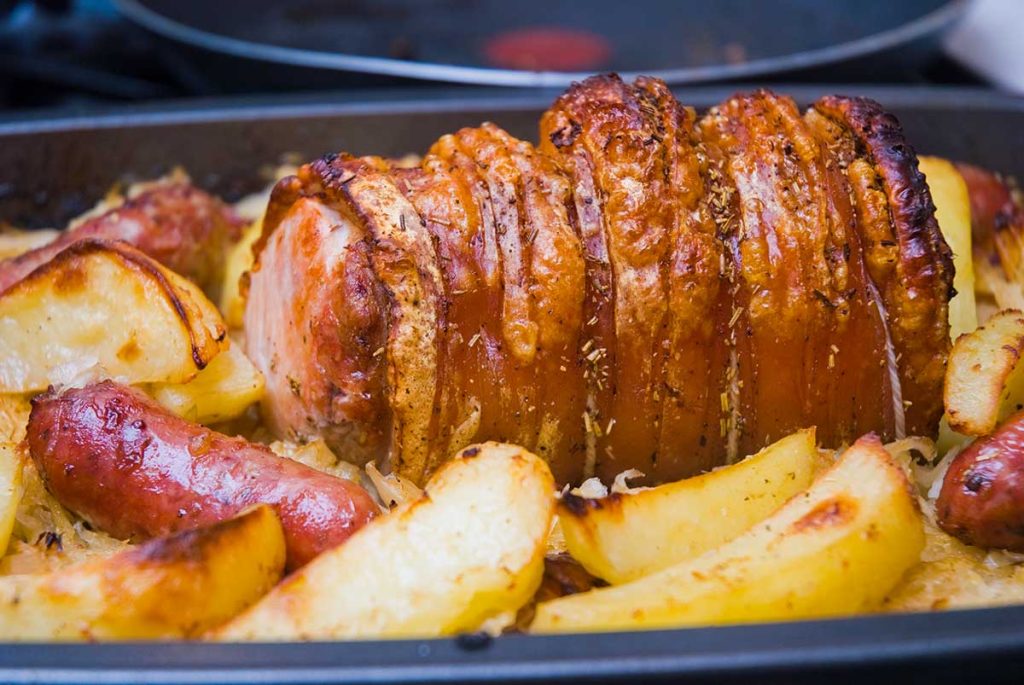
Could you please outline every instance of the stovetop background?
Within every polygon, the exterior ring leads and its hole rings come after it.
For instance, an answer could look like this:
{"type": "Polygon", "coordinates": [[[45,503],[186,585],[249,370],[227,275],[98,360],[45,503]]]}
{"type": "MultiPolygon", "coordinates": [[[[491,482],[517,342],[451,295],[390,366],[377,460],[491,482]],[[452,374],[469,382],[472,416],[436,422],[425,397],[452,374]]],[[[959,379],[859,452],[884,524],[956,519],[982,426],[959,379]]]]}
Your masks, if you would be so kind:
{"type": "MultiPolygon", "coordinates": [[[[0,110],[6,115],[43,108],[69,114],[110,108],[120,103],[158,102],[195,97],[237,96],[239,92],[205,75],[201,60],[174,45],[158,39],[119,15],[111,0],[0,0],[0,110]]],[[[450,94],[469,91],[458,85],[376,78],[339,72],[328,90],[317,93],[343,98],[356,92],[365,97],[368,91],[377,98],[404,98],[428,88],[434,97],[440,92],[450,94]]],[[[985,85],[984,81],[945,55],[939,53],[922,67],[867,74],[864,80],[845,80],[849,83],[887,83],[967,85],[985,85]]],[[[261,83],[247,84],[245,94],[264,95],[291,90],[278,84],[261,83]]]]}

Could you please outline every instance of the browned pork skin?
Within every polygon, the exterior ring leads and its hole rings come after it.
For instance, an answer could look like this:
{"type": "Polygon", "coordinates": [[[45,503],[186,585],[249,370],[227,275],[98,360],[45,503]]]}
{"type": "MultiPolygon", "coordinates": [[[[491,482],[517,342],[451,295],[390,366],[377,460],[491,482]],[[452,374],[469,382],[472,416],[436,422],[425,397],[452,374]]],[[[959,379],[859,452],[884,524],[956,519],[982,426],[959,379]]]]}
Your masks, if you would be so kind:
{"type": "Polygon", "coordinates": [[[571,192],[567,179],[547,157],[492,124],[441,138],[424,162],[422,170],[407,173],[406,192],[424,218],[437,246],[441,273],[446,275],[444,337],[447,361],[442,395],[456,402],[447,412],[451,417],[435,452],[435,466],[472,438],[474,432],[517,442],[550,459],[558,477],[572,472],[573,454],[582,447],[584,397],[577,354],[582,312],[584,263],[569,211],[571,192]],[[461,197],[476,209],[466,224],[480,240],[463,243],[469,250],[457,246],[462,233],[457,229],[461,197]]]}
{"type": "Polygon", "coordinates": [[[901,433],[906,399],[906,429],[929,435],[936,428],[942,369],[948,349],[946,313],[952,267],[915,159],[894,122],[872,103],[828,98],[804,118],[790,100],[764,92],[735,96],[699,121],[657,80],[600,76],[575,85],[543,116],[539,150],[490,124],[441,137],[417,169],[396,169],[379,159],[332,156],[306,166],[278,186],[268,212],[246,310],[247,349],[267,378],[266,416],[273,429],[293,437],[324,435],[339,452],[362,461],[376,458],[419,483],[457,449],[475,440],[512,440],[545,455],[561,483],[596,474],[607,480],[626,468],[640,468],[652,482],[684,477],[742,455],[794,429],[816,424],[824,441],[834,445],[871,430],[889,438],[901,433]]]}
{"type": "Polygon", "coordinates": [[[584,359],[588,362],[590,447],[595,473],[606,480],[630,466],[649,473],[682,474],[720,462],[724,453],[718,433],[721,415],[719,398],[725,369],[725,354],[715,354],[722,315],[719,293],[721,247],[714,238],[714,225],[701,209],[702,190],[693,127],[694,114],[678,104],[661,82],[645,79],[630,87],[615,76],[595,77],[570,88],[543,117],[541,124],[542,149],[570,171],[576,191],[576,207],[590,272],[587,287],[584,359]]]}
{"type": "Polygon", "coordinates": [[[724,232],[735,277],[730,336],[737,343],[738,455],[750,453],[804,425],[815,425],[824,444],[837,445],[873,430],[892,436],[893,428],[889,379],[885,369],[885,333],[866,275],[847,186],[829,150],[817,141],[791,100],[764,91],[738,96],[711,110],[700,123],[704,141],[724,160],[724,172],[736,194],[738,220],[724,232]]]}
{"type": "Polygon", "coordinates": [[[298,177],[279,186],[265,225],[265,241],[250,279],[246,332],[248,353],[267,378],[266,414],[272,427],[295,438],[320,434],[349,459],[392,458],[391,468],[418,482],[457,449],[480,437],[517,442],[548,457],[556,477],[566,481],[580,477],[584,398],[578,340],[582,316],[583,255],[570,222],[568,181],[552,162],[496,127],[486,126],[441,139],[418,170],[390,170],[382,159],[331,157],[300,169],[298,177]],[[342,263],[346,273],[358,271],[359,287],[340,294],[342,263]],[[359,329],[350,329],[351,298],[357,305],[359,329]],[[366,254],[357,267],[337,254],[366,254]],[[311,354],[316,348],[331,349],[334,356],[311,354]],[[316,303],[317,321],[310,318],[310,303],[316,303]]]}
{"type": "Polygon", "coordinates": [[[868,271],[883,303],[901,389],[905,420],[896,433],[932,435],[943,411],[941,392],[949,347],[948,302],[952,295],[953,269],[952,254],[937,225],[934,205],[912,147],[908,144],[897,120],[876,102],[862,98],[832,97],[821,98],[808,114],[834,148],[852,188],[859,230],[868,271]]]}
{"type": "Polygon", "coordinates": [[[224,203],[192,185],[186,180],[170,178],[149,184],[122,204],[101,214],[86,219],[63,233],[53,242],[12,258],[0,262],[0,292],[4,291],[72,243],[85,238],[100,238],[127,242],[174,271],[192,280],[209,293],[216,295],[221,283],[223,271],[223,256],[229,246],[240,238],[243,223],[224,203]]]}

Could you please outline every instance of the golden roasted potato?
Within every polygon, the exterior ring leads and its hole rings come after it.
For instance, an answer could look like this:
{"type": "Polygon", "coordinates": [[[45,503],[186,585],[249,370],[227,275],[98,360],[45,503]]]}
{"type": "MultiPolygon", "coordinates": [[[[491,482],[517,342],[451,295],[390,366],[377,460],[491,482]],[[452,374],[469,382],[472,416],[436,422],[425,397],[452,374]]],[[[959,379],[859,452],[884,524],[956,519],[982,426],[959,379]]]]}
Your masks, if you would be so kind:
{"type": "Polygon", "coordinates": [[[25,460],[24,451],[14,443],[0,441],[0,557],[7,548],[15,522],[15,517],[22,493],[22,472],[25,460]]]}
{"type": "Polygon", "coordinates": [[[252,248],[262,233],[262,219],[254,222],[247,227],[240,240],[232,247],[227,256],[224,271],[224,281],[221,289],[220,304],[220,309],[228,326],[233,329],[242,327],[244,322],[245,300],[241,293],[240,282],[241,277],[252,268],[254,258],[252,248]]]}
{"type": "Polygon", "coordinates": [[[936,210],[936,219],[942,233],[953,253],[955,270],[954,285],[957,293],[949,304],[949,314],[950,334],[954,340],[961,334],[973,331],[978,325],[975,297],[975,279],[973,261],[970,199],[966,182],[954,164],[941,157],[919,156],[919,168],[925,176],[936,210]]]}
{"type": "Polygon", "coordinates": [[[924,542],[923,521],[905,475],[873,434],[860,439],[804,493],[793,498],[775,514],[732,541],[701,556],[631,582],[540,604],[530,632],[538,633],[674,627],[846,615],[876,609],[908,568],[918,561],[924,542]]]}
{"type": "Polygon", "coordinates": [[[151,639],[193,636],[220,624],[254,602],[276,583],[283,572],[285,557],[284,537],[279,520],[271,508],[262,505],[218,524],[153,540],[105,559],[86,562],[47,574],[0,577],[0,638],[7,640],[41,640],[151,639]]]}
{"type": "Polygon", "coordinates": [[[1006,416],[1024,407],[1024,365],[1018,364],[1024,345],[1024,314],[1018,310],[1003,310],[992,316],[982,327],[957,339],[949,356],[945,378],[944,399],[949,426],[960,434],[975,436],[989,434],[1006,416]]]}
{"type": "Polygon", "coordinates": [[[442,467],[427,483],[425,495],[372,522],[339,547],[320,556],[290,576],[259,603],[212,635],[219,640],[261,640],[422,637],[448,635],[477,628],[484,620],[504,612],[514,612],[530,600],[543,577],[545,543],[554,510],[553,479],[545,462],[519,447],[495,443],[486,443],[464,449],[459,456],[442,467]]]}
{"type": "Polygon", "coordinates": [[[148,387],[148,391],[162,406],[187,419],[202,424],[210,424],[229,420],[242,414],[248,407],[262,398],[264,390],[264,378],[242,351],[239,345],[231,344],[225,351],[213,358],[209,365],[188,382],[177,384],[156,384],[148,387]]]}
{"type": "Polygon", "coordinates": [[[197,374],[226,346],[226,329],[218,312],[197,287],[126,244],[99,240],[87,240],[75,243],[0,296],[0,393],[25,393],[45,390],[51,384],[67,384],[102,376],[129,383],[160,382],[185,382],[197,374]]]}
{"type": "Polygon", "coordinates": [[[813,428],[791,434],[743,461],[699,476],[627,494],[613,493],[605,498],[588,498],[567,494],[561,499],[558,514],[568,550],[589,572],[614,584],[627,582],[699,555],[734,538],[770,514],[794,495],[811,486],[818,457],[813,428]]]}

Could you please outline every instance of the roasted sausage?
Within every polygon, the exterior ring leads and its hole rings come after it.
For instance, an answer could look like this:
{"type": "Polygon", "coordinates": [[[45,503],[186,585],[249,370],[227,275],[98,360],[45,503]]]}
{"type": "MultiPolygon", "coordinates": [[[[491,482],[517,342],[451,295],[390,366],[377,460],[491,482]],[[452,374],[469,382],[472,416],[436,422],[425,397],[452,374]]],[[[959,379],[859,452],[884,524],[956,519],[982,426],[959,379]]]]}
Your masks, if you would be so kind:
{"type": "Polygon", "coordinates": [[[1012,180],[1003,178],[996,173],[980,167],[964,163],[957,163],[956,167],[966,183],[971,207],[972,237],[975,243],[984,244],[991,240],[992,236],[1013,222],[1024,210],[1020,206],[1020,196],[1012,180]]]}
{"type": "Polygon", "coordinates": [[[51,492],[61,503],[94,526],[122,539],[141,540],[227,519],[249,506],[262,502],[275,507],[285,531],[288,569],[295,569],[329,548],[339,545],[379,511],[369,494],[356,484],[275,455],[269,448],[198,426],[169,413],[139,391],[108,381],[83,388],[49,392],[34,399],[27,430],[27,440],[31,455],[51,492]]]}
{"type": "Polygon", "coordinates": [[[955,457],[947,471],[937,503],[937,513],[940,526],[948,533],[969,544],[984,547],[1004,548],[1024,553],[1024,412],[1020,412],[1010,418],[991,435],[977,439],[955,457]]]}
{"type": "Polygon", "coordinates": [[[1017,186],[1015,180],[1004,178],[993,172],[971,165],[958,163],[957,168],[967,185],[971,208],[972,238],[975,255],[996,256],[1006,278],[1013,282],[1021,282],[1024,278],[1024,195],[1017,186]]]}
{"type": "Polygon", "coordinates": [[[126,241],[174,271],[195,282],[212,295],[216,295],[222,280],[224,258],[227,248],[240,238],[244,222],[227,205],[182,179],[173,178],[148,184],[122,204],[70,227],[53,242],[7,260],[0,260],[0,292],[4,291],[71,244],[85,238],[101,238],[126,241]]]}

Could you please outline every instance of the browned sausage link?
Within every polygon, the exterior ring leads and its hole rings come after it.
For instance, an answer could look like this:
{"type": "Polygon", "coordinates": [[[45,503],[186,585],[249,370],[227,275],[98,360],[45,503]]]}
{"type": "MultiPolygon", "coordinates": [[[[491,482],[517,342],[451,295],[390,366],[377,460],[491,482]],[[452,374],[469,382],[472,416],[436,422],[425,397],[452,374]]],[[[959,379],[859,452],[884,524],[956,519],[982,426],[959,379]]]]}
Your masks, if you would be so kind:
{"type": "Polygon", "coordinates": [[[1010,418],[991,435],[976,440],[956,456],[947,471],[937,503],[939,525],[947,532],[965,542],[982,547],[1004,548],[1024,553],[1024,412],[1020,412],[1010,418]]]}
{"type": "Polygon", "coordinates": [[[1005,179],[993,172],[972,165],[957,163],[957,167],[967,186],[971,210],[973,248],[976,255],[996,256],[1006,278],[1015,282],[1024,281],[1024,195],[1017,186],[1015,179],[1005,179]]]}
{"type": "Polygon", "coordinates": [[[1016,188],[1015,181],[1011,178],[1004,178],[995,172],[973,165],[959,162],[955,165],[966,184],[971,208],[972,238],[975,247],[988,245],[995,233],[1003,229],[1017,218],[1024,215],[1024,206],[1020,206],[1024,198],[1016,188]]]}
{"type": "Polygon", "coordinates": [[[231,438],[172,415],[137,390],[107,381],[84,388],[50,393],[35,398],[27,430],[30,453],[51,492],[62,504],[97,527],[119,538],[141,540],[223,520],[254,504],[263,502],[276,508],[286,536],[288,569],[297,568],[325,550],[340,544],[375,515],[378,510],[368,493],[358,485],[275,455],[270,449],[239,438],[231,438]]]}
{"type": "Polygon", "coordinates": [[[220,286],[226,249],[240,238],[243,223],[226,204],[184,181],[161,181],[154,184],[110,211],[91,218],[66,231],[54,242],[9,259],[0,261],[0,293],[51,259],[68,245],[85,238],[103,238],[128,242],[174,271],[192,280],[214,296],[220,286]]]}

